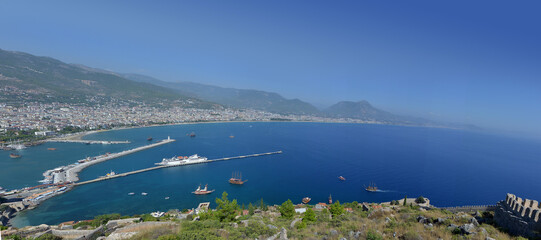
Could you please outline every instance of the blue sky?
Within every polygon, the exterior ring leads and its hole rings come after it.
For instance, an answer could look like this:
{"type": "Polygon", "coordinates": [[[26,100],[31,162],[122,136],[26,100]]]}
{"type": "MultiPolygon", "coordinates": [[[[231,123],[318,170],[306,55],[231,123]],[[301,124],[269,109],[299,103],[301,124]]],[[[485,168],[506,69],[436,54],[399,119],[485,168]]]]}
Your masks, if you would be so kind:
{"type": "Polygon", "coordinates": [[[367,100],[377,107],[396,113],[447,121],[469,123],[488,128],[524,132],[541,137],[541,1],[241,1],[1,1],[0,6],[0,48],[56,58],[69,63],[78,63],[109,70],[144,74],[168,81],[191,81],[228,87],[256,89],[277,92],[288,98],[298,98],[324,107],[341,100],[367,100]]]}

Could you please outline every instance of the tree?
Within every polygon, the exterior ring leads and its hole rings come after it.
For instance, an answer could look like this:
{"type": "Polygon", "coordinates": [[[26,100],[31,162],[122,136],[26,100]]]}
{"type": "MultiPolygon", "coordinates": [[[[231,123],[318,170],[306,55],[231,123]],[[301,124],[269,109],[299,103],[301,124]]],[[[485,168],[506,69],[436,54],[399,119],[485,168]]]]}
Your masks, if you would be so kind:
{"type": "Polygon", "coordinates": [[[315,213],[311,208],[307,208],[306,213],[305,211],[304,216],[302,220],[304,222],[314,222],[316,221],[316,217],[315,213]]]}
{"type": "Polygon", "coordinates": [[[288,219],[292,219],[295,213],[294,205],[293,205],[292,201],[288,199],[288,200],[283,203],[282,204],[279,210],[281,214],[282,217],[288,219]]]}
{"type": "Polygon", "coordinates": [[[223,222],[234,221],[236,216],[236,212],[239,208],[237,204],[237,200],[235,198],[233,201],[229,201],[227,196],[229,195],[224,191],[222,195],[222,199],[216,198],[217,207],[216,210],[216,217],[217,215],[219,221],[223,222]]]}
{"type": "Polygon", "coordinates": [[[263,198],[261,198],[260,205],[260,210],[263,211],[267,211],[268,209],[268,207],[267,206],[263,200],[263,198]]]}
{"type": "Polygon", "coordinates": [[[403,206],[406,206],[407,199],[407,195],[405,195],[404,199],[403,206]]]}
{"type": "Polygon", "coordinates": [[[330,205],[330,211],[333,217],[341,215],[344,213],[344,207],[339,203],[341,202],[337,201],[336,202],[330,205]]]}
{"type": "Polygon", "coordinates": [[[249,215],[253,215],[255,210],[255,208],[252,204],[251,202],[248,207],[249,213],[249,215]]]}
{"type": "Polygon", "coordinates": [[[414,201],[419,204],[426,203],[426,199],[425,201],[424,197],[420,196],[414,201]]]}

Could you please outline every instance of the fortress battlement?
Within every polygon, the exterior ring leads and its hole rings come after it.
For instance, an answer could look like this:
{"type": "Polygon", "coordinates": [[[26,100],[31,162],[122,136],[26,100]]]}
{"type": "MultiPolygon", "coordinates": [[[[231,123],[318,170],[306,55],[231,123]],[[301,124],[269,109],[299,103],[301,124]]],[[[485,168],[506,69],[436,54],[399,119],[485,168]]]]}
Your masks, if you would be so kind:
{"type": "Polygon", "coordinates": [[[534,237],[539,237],[537,234],[541,231],[541,206],[539,202],[535,200],[525,199],[518,197],[513,194],[508,193],[505,200],[498,202],[495,211],[494,219],[498,225],[508,230],[510,234],[534,237]]]}

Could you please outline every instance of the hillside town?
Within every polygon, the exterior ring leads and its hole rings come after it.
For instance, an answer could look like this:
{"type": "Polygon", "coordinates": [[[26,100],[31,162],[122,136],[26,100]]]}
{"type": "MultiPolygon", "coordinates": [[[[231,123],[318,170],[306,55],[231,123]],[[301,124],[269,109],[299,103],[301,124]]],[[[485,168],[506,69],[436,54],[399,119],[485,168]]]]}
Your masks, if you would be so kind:
{"type": "Polygon", "coordinates": [[[212,109],[207,109],[172,107],[167,109],[142,105],[135,106],[111,104],[89,106],[58,103],[27,103],[23,106],[16,106],[4,104],[0,104],[0,136],[11,133],[10,140],[17,140],[17,136],[24,133],[43,137],[52,136],[68,131],[106,129],[117,127],[134,126],[144,126],[162,124],[173,124],[199,122],[232,121],[299,121],[332,122],[371,123],[379,123],[354,119],[339,119],[314,116],[289,114],[289,115],[273,113],[250,109],[236,109],[223,107],[212,109]]]}

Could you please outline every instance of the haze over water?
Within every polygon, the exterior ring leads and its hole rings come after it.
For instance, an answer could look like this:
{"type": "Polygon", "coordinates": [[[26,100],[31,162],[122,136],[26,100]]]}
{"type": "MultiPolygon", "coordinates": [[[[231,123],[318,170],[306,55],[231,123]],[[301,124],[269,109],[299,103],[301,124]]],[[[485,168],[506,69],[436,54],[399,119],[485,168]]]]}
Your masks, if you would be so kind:
{"type": "Polygon", "coordinates": [[[34,210],[20,213],[13,221],[14,226],[53,224],[71,220],[90,219],[97,215],[111,213],[127,215],[147,213],[158,210],[193,208],[200,202],[211,201],[211,207],[215,207],[214,199],[227,190],[230,199],[237,198],[241,204],[258,201],[262,198],[269,204],[279,204],[289,199],[298,204],[304,196],[312,197],[312,203],[326,202],[329,195],[341,202],[379,202],[422,195],[429,198],[434,206],[494,204],[509,192],[531,199],[541,199],[541,183],[538,179],[541,162],[537,159],[541,154],[541,143],[458,130],[361,124],[306,123],[224,123],[180,125],[112,131],[89,135],[86,139],[115,140],[131,140],[131,144],[111,145],[95,145],[50,143],[23,150],[21,159],[10,159],[6,151],[1,157],[0,186],[11,188],[36,185],[44,170],[75,162],[84,157],[119,151],[147,144],[146,138],[151,136],[157,141],[171,136],[175,142],[91,166],[79,174],[82,181],[102,176],[112,170],[118,173],[150,167],[165,157],[198,154],[212,159],[216,158],[282,150],[283,154],[163,169],[95,183],[75,188],[71,191],[46,201],[34,210]],[[217,192],[203,197],[190,194],[198,185],[207,183],[217,192]],[[241,171],[248,182],[241,187],[227,183],[233,171],[241,171]],[[374,182],[384,191],[375,193],[365,192],[362,186],[374,182]],[[185,134],[195,132],[198,137],[190,138],[185,134]],[[57,151],[47,151],[47,147],[57,147],[57,151]],[[340,174],[346,178],[345,182],[338,181],[340,174]],[[135,196],[128,196],[128,192],[135,192],[135,196]],[[140,192],[147,192],[148,196],[142,196],[140,192]],[[19,169],[26,169],[22,175],[19,169]]]}

